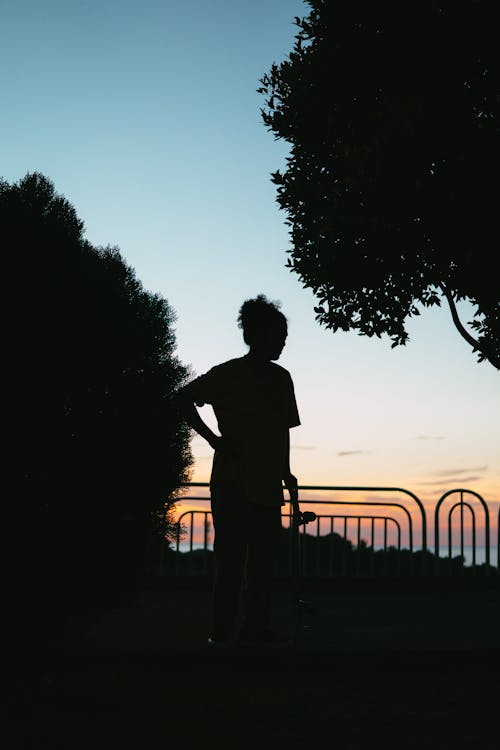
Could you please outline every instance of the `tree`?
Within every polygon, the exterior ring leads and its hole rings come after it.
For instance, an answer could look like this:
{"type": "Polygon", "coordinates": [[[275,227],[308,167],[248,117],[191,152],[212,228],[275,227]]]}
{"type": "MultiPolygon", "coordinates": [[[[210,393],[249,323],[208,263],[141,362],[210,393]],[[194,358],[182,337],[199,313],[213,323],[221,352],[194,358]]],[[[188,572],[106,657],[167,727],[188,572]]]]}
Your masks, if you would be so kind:
{"type": "Polygon", "coordinates": [[[477,0],[418,3],[334,2],[330,0],[305,0],[311,9],[307,17],[294,19],[299,31],[288,59],[271,67],[258,91],[265,96],[262,121],[273,134],[291,144],[286,170],[273,173],[279,206],[286,211],[292,244],[287,265],[317,297],[316,319],[330,330],[355,330],[366,336],[388,334],[394,346],[407,343],[406,319],[419,314],[419,306],[438,305],[446,299],[455,326],[479,357],[500,369],[500,287],[496,270],[499,254],[497,217],[500,194],[500,61],[494,3],[477,0]],[[459,313],[463,299],[473,305],[473,320],[464,324],[459,313]]]}
{"type": "Polygon", "coordinates": [[[116,247],[95,248],[83,237],[83,224],[67,200],[55,192],[54,185],[44,176],[34,172],[15,184],[0,181],[0,230],[3,238],[4,292],[10,291],[7,328],[11,343],[6,369],[12,375],[7,398],[12,407],[9,428],[11,488],[8,506],[15,507],[10,527],[16,571],[22,569],[24,585],[29,580],[29,606],[34,589],[32,577],[40,583],[45,604],[61,597],[87,602],[116,588],[128,588],[140,569],[147,537],[155,530],[168,535],[170,514],[180,485],[187,480],[192,459],[189,447],[190,434],[171,396],[185,381],[189,372],[175,354],[174,311],[163,297],[145,290],[116,247]]]}

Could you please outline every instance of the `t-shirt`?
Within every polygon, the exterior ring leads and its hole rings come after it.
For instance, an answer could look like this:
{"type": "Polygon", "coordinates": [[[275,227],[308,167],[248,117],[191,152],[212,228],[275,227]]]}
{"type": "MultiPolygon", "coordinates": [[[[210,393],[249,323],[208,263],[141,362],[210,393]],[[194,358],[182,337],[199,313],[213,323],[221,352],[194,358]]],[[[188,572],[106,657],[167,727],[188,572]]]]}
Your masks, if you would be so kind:
{"type": "Polygon", "coordinates": [[[256,369],[246,356],[227,361],[212,368],[186,386],[186,391],[197,406],[212,404],[221,436],[235,446],[238,455],[230,455],[222,451],[215,451],[211,476],[211,485],[219,483],[235,483],[240,485],[249,501],[265,505],[283,503],[283,491],[282,487],[283,471],[287,458],[289,428],[300,425],[292,378],[287,370],[273,362],[268,362],[256,369]]]}

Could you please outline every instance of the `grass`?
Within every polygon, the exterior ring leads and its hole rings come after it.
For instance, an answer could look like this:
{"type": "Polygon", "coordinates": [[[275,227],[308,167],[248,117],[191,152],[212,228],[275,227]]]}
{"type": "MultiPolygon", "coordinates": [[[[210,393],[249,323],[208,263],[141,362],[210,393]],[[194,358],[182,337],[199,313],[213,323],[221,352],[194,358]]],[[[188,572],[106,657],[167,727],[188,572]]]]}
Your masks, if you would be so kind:
{"type": "MultiPolygon", "coordinates": [[[[277,650],[244,648],[222,651],[207,648],[211,590],[198,580],[177,588],[152,582],[125,603],[76,617],[47,650],[41,650],[16,671],[16,713],[23,747],[72,750],[76,748],[169,747],[195,748],[222,744],[234,748],[325,747],[360,748],[375,743],[389,747],[442,748],[467,746],[497,749],[498,676],[500,672],[500,599],[498,585],[411,587],[369,582],[339,582],[328,589],[304,585],[303,592],[317,610],[306,615],[295,648],[277,650]]],[[[287,588],[276,586],[276,623],[281,629],[293,627],[294,605],[287,588]]]]}

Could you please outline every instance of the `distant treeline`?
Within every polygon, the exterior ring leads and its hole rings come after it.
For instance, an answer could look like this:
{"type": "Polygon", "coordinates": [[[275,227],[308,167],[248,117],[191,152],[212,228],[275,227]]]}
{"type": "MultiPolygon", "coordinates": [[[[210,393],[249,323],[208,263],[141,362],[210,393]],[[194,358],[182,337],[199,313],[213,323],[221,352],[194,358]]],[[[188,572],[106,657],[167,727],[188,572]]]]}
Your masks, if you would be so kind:
{"type": "MultiPolygon", "coordinates": [[[[399,550],[394,546],[388,546],[386,550],[369,547],[366,541],[361,540],[359,547],[335,532],[318,536],[307,534],[300,534],[300,553],[301,575],[305,577],[352,576],[386,576],[390,577],[438,573],[442,575],[497,575],[498,571],[494,566],[483,563],[475,566],[466,565],[464,557],[459,556],[438,558],[429,550],[425,554],[420,550],[411,551],[406,548],[399,550]]],[[[148,568],[151,573],[160,571],[159,561],[162,560],[161,571],[166,574],[200,574],[212,572],[214,564],[213,551],[199,548],[192,551],[178,552],[170,546],[157,544],[148,557],[148,568]]],[[[277,576],[289,576],[292,569],[292,549],[289,529],[283,529],[276,569],[277,576]]]]}

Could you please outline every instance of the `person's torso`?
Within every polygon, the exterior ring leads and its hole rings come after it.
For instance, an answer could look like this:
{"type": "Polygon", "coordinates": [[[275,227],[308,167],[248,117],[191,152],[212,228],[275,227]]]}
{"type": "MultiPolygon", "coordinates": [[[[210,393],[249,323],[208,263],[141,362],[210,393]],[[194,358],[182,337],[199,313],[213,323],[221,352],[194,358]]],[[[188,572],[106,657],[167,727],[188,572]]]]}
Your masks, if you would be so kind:
{"type": "Polygon", "coordinates": [[[222,364],[217,368],[221,386],[212,402],[220,433],[236,450],[236,456],[216,451],[213,463],[211,482],[235,482],[243,485],[250,500],[256,502],[282,502],[282,479],[288,444],[287,440],[290,400],[293,396],[291,380],[286,370],[271,362],[260,368],[252,368],[245,357],[222,364]]]}

